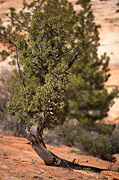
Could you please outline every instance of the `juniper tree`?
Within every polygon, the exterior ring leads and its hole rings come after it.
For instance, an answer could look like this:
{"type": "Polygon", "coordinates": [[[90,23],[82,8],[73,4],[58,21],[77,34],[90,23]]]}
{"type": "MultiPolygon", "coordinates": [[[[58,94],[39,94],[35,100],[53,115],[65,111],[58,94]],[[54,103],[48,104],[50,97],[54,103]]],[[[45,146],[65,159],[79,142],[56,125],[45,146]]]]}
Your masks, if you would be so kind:
{"type": "Polygon", "coordinates": [[[76,28],[76,33],[77,39],[80,39],[80,45],[81,51],[79,57],[80,61],[76,61],[73,67],[72,76],[72,83],[70,91],[71,91],[70,95],[71,95],[70,99],[71,109],[71,116],[76,118],[83,124],[93,124],[97,120],[101,120],[107,116],[108,114],[109,108],[113,105],[114,101],[115,96],[116,98],[119,92],[117,88],[113,89],[109,94],[108,90],[105,88],[105,84],[108,80],[110,76],[109,70],[109,57],[108,57],[105,52],[100,58],[98,55],[99,38],[98,25],[97,27],[94,21],[94,16],[90,5],[89,0],[80,0],[81,9],[77,16],[78,16],[78,23],[79,23],[76,28]]]}
{"type": "MultiPolygon", "coordinates": [[[[32,146],[36,152],[44,161],[48,165],[52,165],[68,167],[74,167],[81,170],[84,166],[74,164],[59,158],[54,154],[47,150],[42,138],[44,128],[51,128],[56,125],[61,124],[65,121],[69,110],[69,106],[67,90],[71,75],[70,70],[75,61],[78,63],[80,51],[80,42],[79,41],[81,37],[78,32],[80,26],[76,15],[71,4],[64,0],[60,1],[56,0],[37,0],[28,5],[25,0],[23,9],[17,13],[14,8],[10,8],[10,14],[7,15],[10,21],[7,27],[3,26],[2,20],[0,24],[0,42],[5,43],[8,47],[8,51],[2,51],[1,53],[4,58],[9,55],[17,62],[18,70],[14,72],[10,80],[11,82],[10,92],[12,93],[12,98],[8,105],[8,109],[11,114],[19,117],[20,121],[26,125],[26,134],[32,146]]],[[[77,81],[74,79],[76,83],[79,79],[77,81]]]]}
{"type": "MultiPolygon", "coordinates": [[[[12,98],[8,105],[8,109],[11,114],[19,117],[20,121],[26,125],[26,131],[27,137],[36,152],[44,161],[48,165],[52,165],[68,167],[83,168],[82,166],[74,164],[59,158],[54,154],[48,151],[43,141],[42,136],[44,128],[50,128],[56,125],[61,124],[65,121],[68,111],[67,88],[69,81],[70,74],[69,70],[72,65],[76,59],[79,53],[78,47],[73,42],[73,36],[67,41],[72,32],[70,29],[64,29],[66,23],[71,27],[70,20],[73,21],[71,17],[74,11],[71,5],[65,1],[60,2],[58,1],[45,1],[46,4],[42,1],[37,0],[29,5],[24,1],[24,8],[17,14],[14,8],[11,8],[11,12],[8,16],[10,20],[11,24],[6,27],[0,24],[1,29],[0,32],[0,41],[5,42],[9,49],[8,49],[10,53],[17,62],[18,67],[18,71],[15,71],[11,78],[11,85],[10,90],[12,93],[12,98]],[[62,11],[67,13],[72,11],[71,15],[63,17],[58,13],[62,11]],[[55,5],[55,11],[53,10],[55,5]],[[15,52],[16,54],[12,53],[15,52]]],[[[9,54],[2,52],[1,54],[4,56],[9,54]]]]}

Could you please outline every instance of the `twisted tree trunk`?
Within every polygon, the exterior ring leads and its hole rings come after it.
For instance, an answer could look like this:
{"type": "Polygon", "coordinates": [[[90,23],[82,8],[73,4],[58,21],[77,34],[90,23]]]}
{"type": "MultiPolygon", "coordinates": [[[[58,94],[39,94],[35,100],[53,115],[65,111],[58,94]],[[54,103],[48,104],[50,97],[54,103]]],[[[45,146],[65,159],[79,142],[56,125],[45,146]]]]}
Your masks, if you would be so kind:
{"type": "Polygon", "coordinates": [[[42,137],[43,131],[43,127],[39,125],[35,126],[30,126],[32,127],[28,126],[26,128],[26,132],[27,138],[30,142],[32,146],[35,151],[41,158],[45,163],[47,165],[51,166],[55,166],[59,167],[58,166],[67,168],[71,168],[75,169],[82,170],[86,168],[90,168],[90,170],[97,172],[99,172],[103,170],[104,170],[106,169],[102,169],[89,166],[85,166],[77,164],[76,164],[73,162],[68,161],[61,158],[60,158],[50,151],[48,150],[43,141],[42,137]]]}

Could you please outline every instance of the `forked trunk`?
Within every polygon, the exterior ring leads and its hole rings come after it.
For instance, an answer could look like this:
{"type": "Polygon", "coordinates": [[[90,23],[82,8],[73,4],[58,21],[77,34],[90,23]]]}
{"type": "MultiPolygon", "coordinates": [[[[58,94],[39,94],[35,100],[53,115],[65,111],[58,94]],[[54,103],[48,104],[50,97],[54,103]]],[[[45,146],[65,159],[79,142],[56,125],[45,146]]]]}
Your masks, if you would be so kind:
{"type": "Polygon", "coordinates": [[[59,166],[67,168],[79,169],[79,170],[87,168],[91,168],[89,169],[96,172],[99,172],[104,169],[97,168],[88,166],[84,166],[82,165],[76,164],[73,162],[68,161],[61,158],[60,158],[53,153],[47,149],[43,141],[42,136],[43,132],[43,128],[39,125],[35,126],[30,126],[32,127],[28,126],[26,128],[26,132],[27,138],[30,142],[32,146],[35,151],[41,158],[45,163],[47,165],[52,166],[50,165],[55,166],[59,166]]]}

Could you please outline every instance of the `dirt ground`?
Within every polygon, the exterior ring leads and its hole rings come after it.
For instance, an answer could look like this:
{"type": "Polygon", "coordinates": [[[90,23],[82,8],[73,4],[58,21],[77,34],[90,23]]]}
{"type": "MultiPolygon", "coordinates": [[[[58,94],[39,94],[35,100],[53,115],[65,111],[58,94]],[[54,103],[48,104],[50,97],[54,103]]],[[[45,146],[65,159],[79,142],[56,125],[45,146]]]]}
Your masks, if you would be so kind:
{"type": "Polygon", "coordinates": [[[47,148],[54,153],[60,157],[70,161],[76,160],[75,162],[79,164],[95,167],[102,168],[107,170],[100,172],[102,173],[97,173],[90,171],[90,169],[79,170],[60,168],[62,167],[56,167],[46,166],[44,163],[37,154],[36,154],[27,140],[27,139],[20,137],[8,136],[4,135],[0,135],[0,180],[41,180],[39,179],[48,180],[66,180],[64,179],[73,180],[82,180],[80,179],[89,180],[100,180],[104,179],[115,180],[119,180],[119,172],[117,172],[117,171],[119,167],[119,154],[115,156],[117,160],[115,164],[99,159],[95,157],[83,155],[79,155],[75,153],[71,153],[72,150],[76,152],[79,151],[75,148],[62,145],[58,147],[47,145],[47,148]]]}

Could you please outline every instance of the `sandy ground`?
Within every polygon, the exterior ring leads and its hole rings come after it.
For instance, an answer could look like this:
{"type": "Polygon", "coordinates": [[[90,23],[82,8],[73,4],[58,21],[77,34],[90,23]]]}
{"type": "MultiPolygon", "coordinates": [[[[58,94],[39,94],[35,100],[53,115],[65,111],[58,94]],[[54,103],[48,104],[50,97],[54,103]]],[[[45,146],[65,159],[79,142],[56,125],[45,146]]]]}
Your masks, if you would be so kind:
{"type": "Polygon", "coordinates": [[[52,145],[47,145],[47,148],[54,153],[60,157],[66,159],[70,161],[72,161],[76,158],[76,163],[89,166],[107,169],[108,170],[103,171],[100,173],[96,173],[89,171],[88,170],[88,169],[83,170],[65,169],[67,168],[56,167],[46,166],[42,160],[40,158],[34,151],[31,146],[25,138],[19,137],[8,136],[4,135],[0,135],[0,180],[31,180],[38,179],[51,180],[49,179],[56,180],[66,180],[64,179],[73,180],[79,180],[83,179],[88,180],[100,180],[104,179],[115,180],[119,179],[119,172],[116,171],[119,167],[119,155],[115,155],[115,156],[117,160],[115,164],[99,159],[95,157],[83,155],[79,155],[75,153],[71,153],[71,149],[76,151],[78,150],[74,148],[61,145],[58,147],[50,146],[52,145]]]}

